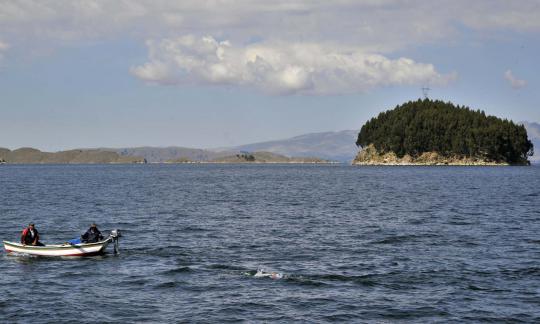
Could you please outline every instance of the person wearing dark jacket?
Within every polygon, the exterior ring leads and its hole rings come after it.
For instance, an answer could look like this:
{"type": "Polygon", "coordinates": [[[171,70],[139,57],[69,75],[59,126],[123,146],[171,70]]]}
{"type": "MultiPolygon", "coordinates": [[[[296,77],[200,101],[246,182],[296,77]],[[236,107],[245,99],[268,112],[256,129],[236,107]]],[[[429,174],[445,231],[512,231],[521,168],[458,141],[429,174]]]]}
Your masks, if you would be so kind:
{"type": "Polygon", "coordinates": [[[87,243],[94,243],[103,240],[103,237],[101,233],[98,229],[96,224],[94,222],[89,229],[81,236],[82,242],[87,243]]]}
{"type": "Polygon", "coordinates": [[[40,246],[44,246],[45,245],[40,242],[39,241],[39,234],[33,223],[30,223],[27,228],[24,229],[21,235],[21,244],[26,245],[40,246]]]}

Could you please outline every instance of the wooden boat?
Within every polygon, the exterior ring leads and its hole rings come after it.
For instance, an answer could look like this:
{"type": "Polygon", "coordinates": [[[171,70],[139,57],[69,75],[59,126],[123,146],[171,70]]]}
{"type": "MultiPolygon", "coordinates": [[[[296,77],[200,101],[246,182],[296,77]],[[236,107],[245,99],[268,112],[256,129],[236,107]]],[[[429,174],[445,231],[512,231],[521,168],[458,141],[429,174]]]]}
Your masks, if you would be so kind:
{"type": "Polygon", "coordinates": [[[72,244],[68,243],[53,245],[38,246],[24,245],[15,242],[3,241],[6,252],[11,253],[20,253],[39,256],[90,256],[103,254],[109,243],[114,242],[114,252],[118,254],[118,240],[120,236],[120,232],[117,230],[113,230],[110,236],[104,240],[94,243],[88,243],[72,244]]]}

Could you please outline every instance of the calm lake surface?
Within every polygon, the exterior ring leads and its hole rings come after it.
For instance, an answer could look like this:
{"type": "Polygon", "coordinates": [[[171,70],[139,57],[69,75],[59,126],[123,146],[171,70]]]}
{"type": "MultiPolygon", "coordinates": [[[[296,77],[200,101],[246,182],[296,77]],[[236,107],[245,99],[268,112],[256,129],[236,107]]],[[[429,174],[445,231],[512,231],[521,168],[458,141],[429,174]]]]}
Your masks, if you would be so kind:
{"type": "Polygon", "coordinates": [[[220,322],[434,322],[540,322],[540,167],[372,167],[292,165],[0,165],[0,239],[17,241],[24,226],[31,221],[35,222],[44,243],[63,242],[79,235],[95,220],[104,233],[116,227],[124,231],[119,254],[85,258],[41,258],[0,254],[0,322],[220,322]],[[285,279],[253,278],[257,267],[285,274],[285,279]]]}

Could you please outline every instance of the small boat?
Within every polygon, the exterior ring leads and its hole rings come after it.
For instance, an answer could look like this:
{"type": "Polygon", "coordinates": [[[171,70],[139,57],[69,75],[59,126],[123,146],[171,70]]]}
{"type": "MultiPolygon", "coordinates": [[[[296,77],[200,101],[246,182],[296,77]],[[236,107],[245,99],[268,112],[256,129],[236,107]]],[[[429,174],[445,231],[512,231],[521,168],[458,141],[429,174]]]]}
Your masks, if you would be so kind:
{"type": "Polygon", "coordinates": [[[109,243],[113,242],[114,246],[114,252],[118,254],[119,237],[121,236],[119,230],[113,230],[109,236],[109,237],[101,241],[93,243],[88,243],[72,244],[68,243],[52,245],[39,246],[25,245],[15,242],[3,241],[4,247],[7,253],[20,253],[39,256],[90,256],[103,254],[109,243]]]}

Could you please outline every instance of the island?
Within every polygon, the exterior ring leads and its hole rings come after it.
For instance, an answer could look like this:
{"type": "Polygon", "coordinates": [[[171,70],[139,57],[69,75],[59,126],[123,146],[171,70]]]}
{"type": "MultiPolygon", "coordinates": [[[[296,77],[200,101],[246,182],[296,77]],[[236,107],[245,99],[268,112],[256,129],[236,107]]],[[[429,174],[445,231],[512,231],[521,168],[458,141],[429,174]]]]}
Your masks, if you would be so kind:
{"type": "Polygon", "coordinates": [[[0,162],[7,164],[104,164],[115,163],[119,164],[136,163],[146,163],[145,159],[141,157],[127,156],[123,156],[115,152],[105,151],[97,149],[86,149],[88,150],[79,149],[56,152],[43,152],[34,148],[21,148],[12,151],[6,148],[0,148],[0,162]]]}
{"type": "Polygon", "coordinates": [[[484,111],[473,109],[438,100],[420,99],[405,103],[382,113],[365,123],[360,130],[356,143],[361,149],[353,161],[353,165],[529,165],[529,157],[533,155],[533,144],[528,138],[525,127],[506,119],[486,115],[484,111]]]}

